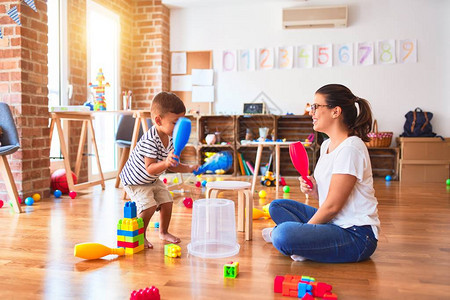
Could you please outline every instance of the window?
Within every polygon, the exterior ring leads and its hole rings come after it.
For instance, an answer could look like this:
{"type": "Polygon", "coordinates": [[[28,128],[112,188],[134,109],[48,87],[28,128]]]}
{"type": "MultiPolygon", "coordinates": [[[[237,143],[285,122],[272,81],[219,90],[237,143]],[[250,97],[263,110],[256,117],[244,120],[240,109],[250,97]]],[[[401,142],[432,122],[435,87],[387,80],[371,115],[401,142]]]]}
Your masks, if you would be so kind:
{"type": "MultiPolygon", "coordinates": [[[[119,71],[119,50],[120,18],[118,15],[107,9],[92,1],[87,1],[87,43],[88,71],[87,73],[88,81],[95,85],[98,84],[96,78],[101,68],[105,79],[104,83],[108,82],[110,86],[105,88],[105,101],[107,106],[107,110],[117,110],[119,107],[119,94],[120,86],[118,73],[119,71]]],[[[116,121],[117,117],[115,114],[96,114],[94,121],[94,128],[96,135],[96,140],[99,152],[101,166],[105,179],[114,177],[117,166],[117,148],[115,144],[116,121]]],[[[99,173],[95,160],[89,159],[89,176],[91,181],[99,173]]],[[[95,91],[90,87],[88,94],[90,99],[95,100],[95,91]]],[[[95,153],[91,144],[90,149],[90,153],[95,153]]]]}
{"type": "MultiPolygon", "coordinates": [[[[64,93],[61,91],[68,91],[67,72],[67,61],[62,58],[67,58],[67,26],[65,20],[67,19],[66,6],[67,0],[56,0],[47,2],[48,16],[48,88],[49,108],[56,106],[67,105],[68,101],[68,93],[64,93]]],[[[58,134],[55,125],[50,151],[50,159],[62,159],[58,134]]]]}

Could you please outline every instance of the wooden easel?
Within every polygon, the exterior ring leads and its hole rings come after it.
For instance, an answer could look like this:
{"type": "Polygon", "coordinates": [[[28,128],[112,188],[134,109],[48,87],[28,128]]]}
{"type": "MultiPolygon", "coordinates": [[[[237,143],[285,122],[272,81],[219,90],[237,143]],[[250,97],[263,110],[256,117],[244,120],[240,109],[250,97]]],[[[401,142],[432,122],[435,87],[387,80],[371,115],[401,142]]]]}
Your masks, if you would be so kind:
{"type": "Polygon", "coordinates": [[[93,112],[51,112],[50,137],[50,142],[52,139],[53,130],[56,123],[64,165],[66,172],[66,176],[69,190],[73,191],[77,191],[100,184],[103,190],[105,189],[104,176],[101,167],[92,120],[94,119],[93,112]],[[97,165],[101,179],[78,184],[74,184],[71,174],[70,160],[61,123],[61,120],[65,120],[82,121],[82,127],[75,166],[75,175],[78,177],[81,167],[83,149],[85,145],[87,136],[87,131],[89,130],[91,137],[91,141],[94,148],[95,156],[97,160],[97,165]]]}

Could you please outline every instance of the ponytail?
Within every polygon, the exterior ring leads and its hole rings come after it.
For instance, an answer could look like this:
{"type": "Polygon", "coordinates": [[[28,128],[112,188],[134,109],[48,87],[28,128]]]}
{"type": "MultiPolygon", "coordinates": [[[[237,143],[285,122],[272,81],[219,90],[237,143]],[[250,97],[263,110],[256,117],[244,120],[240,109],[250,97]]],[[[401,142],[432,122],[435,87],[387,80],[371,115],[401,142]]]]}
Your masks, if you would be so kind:
{"type": "Polygon", "coordinates": [[[359,105],[359,112],[353,124],[350,128],[352,131],[352,135],[355,135],[361,138],[365,142],[369,142],[370,140],[367,134],[371,131],[372,127],[372,115],[370,105],[368,101],[364,99],[358,97],[355,102],[359,105]]]}

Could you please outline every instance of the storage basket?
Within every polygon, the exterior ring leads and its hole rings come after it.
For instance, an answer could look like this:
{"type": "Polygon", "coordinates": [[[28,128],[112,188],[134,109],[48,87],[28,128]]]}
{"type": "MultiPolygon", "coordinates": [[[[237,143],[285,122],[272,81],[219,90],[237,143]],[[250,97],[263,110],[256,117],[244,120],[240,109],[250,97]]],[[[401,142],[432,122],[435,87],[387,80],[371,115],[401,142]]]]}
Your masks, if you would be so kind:
{"type": "Polygon", "coordinates": [[[370,142],[366,142],[367,147],[389,147],[391,143],[393,135],[393,132],[378,132],[377,120],[374,120],[373,127],[373,132],[368,132],[368,137],[370,138],[370,142]]]}

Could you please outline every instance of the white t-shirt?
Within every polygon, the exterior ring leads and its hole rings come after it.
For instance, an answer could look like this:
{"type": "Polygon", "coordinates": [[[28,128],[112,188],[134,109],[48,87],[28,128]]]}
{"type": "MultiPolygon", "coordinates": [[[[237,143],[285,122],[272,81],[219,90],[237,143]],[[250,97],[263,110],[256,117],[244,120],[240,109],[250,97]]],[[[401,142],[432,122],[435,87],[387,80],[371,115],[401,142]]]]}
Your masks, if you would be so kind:
{"type": "Polygon", "coordinates": [[[166,159],[169,153],[173,148],[173,144],[172,137],[169,137],[168,148],[164,147],[163,143],[159,136],[154,124],[141,138],[136,145],[136,146],[132,151],[120,175],[121,180],[124,185],[142,185],[155,182],[159,177],[160,174],[149,174],[145,167],[145,157],[156,159],[159,162],[166,159]]]}
{"type": "Polygon", "coordinates": [[[314,177],[317,183],[319,199],[319,207],[323,204],[327,197],[331,180],[333,174],[347,174],[355,176],[357,180],[355,185],[349,196],[348,200],[344,206],[331,222],[332,223],[343,228],[347,228],[353,226],[358,226],[371,225],[375,236],[378,240],[378,232],[380,224],[377,207],[378,202],[375,196],[370,158],[366,145],[359,137],[351,136],[346,139],[335,149],[331,152],[327,153],[330,142],[329,138],[321,144],[320,157],[314,172],[314,177]]]}

